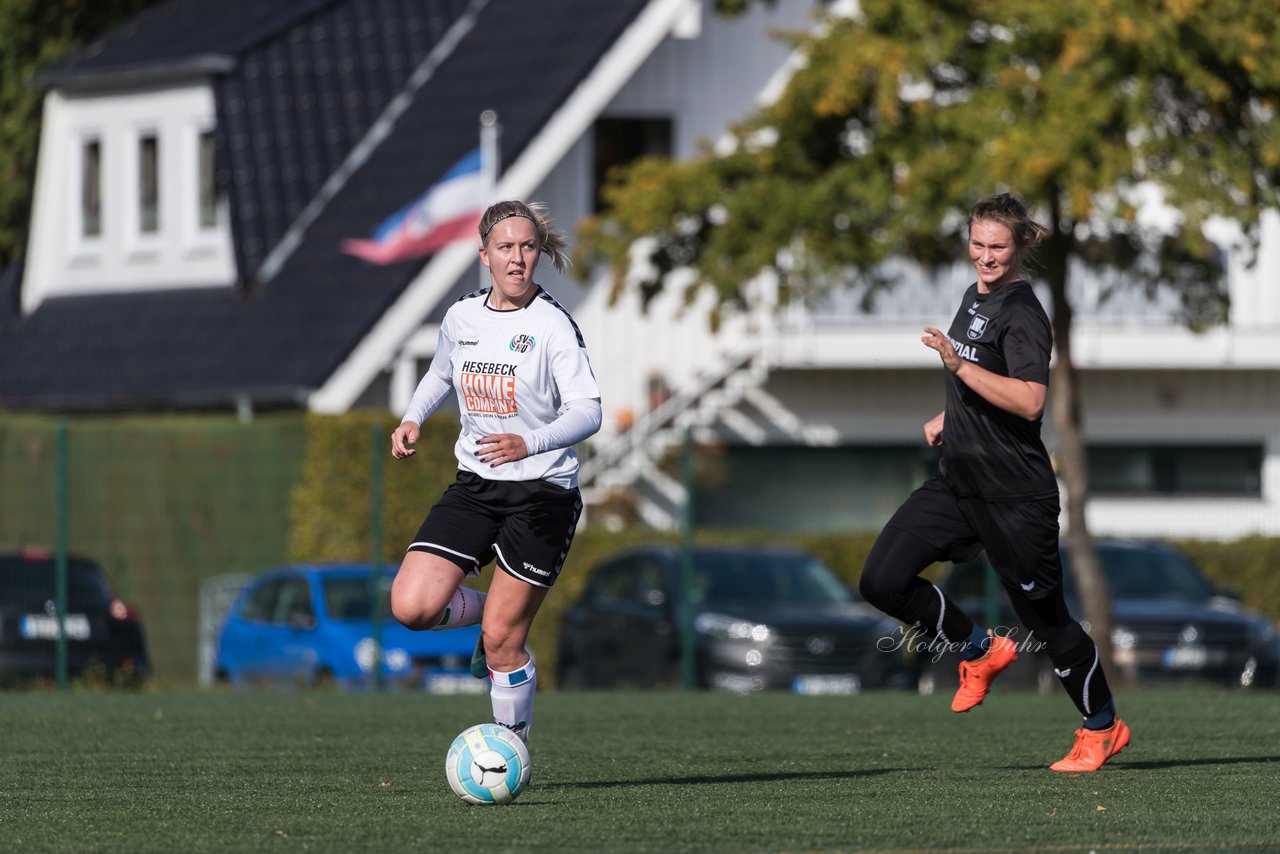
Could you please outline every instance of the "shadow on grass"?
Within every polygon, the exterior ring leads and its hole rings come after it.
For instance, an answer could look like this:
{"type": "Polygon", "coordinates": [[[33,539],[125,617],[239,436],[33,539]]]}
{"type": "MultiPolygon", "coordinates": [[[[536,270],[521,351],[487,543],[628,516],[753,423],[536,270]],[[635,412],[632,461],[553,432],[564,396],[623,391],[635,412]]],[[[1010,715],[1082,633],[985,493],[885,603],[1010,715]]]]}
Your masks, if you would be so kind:
{"type": "Polygon", "coordinates": [[[563,788],[581,789],[586,788],[606,788],[636,786],[768,782],[837,779],[851,779],[882,775],[904,769],[886,768],[831,771],[792,772],[767,774],[736,774],[669,777],[661,778],[576,782],[564,782],[539,784],[538,789],[543,790],[563,788]]]}
{"type": "MultiPolygon", "coordinates": [[[[1122,770],[1144,770],[1198,766],[1280,763],[1280,755],[1264,755],[1260,756],[1211,758],[1157,760],[1143,761],[1129,761],[1123,758],[1112,760],[1105,765],[1105,769],[1122,770]]],[[[1048,765],[1008,765],[1002,767],[1006,770],[1036,770],[1046,768],[1048,765]]]]}

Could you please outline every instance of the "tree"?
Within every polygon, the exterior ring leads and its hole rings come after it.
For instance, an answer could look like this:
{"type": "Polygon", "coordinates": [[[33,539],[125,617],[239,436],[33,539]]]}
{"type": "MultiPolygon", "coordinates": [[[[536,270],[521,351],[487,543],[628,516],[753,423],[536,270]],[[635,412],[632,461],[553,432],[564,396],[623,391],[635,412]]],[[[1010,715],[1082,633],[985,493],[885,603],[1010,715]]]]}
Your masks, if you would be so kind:
{"type": "Polygon", "coordinates": [[[22,255],[24,251],[31,208],[42,93],[32,82],[34,74],[77,46],[156,0],[5,0],[0,3],[0,270],[22,255]]]}
{"type": "Polygon", "coordinates": [[[1218,215],[1237,221],[1250,258],[1260,239],[1260,214],[1280,202],[1280,138],[1275,125],[1280,83],[1280,18],[1273,3],[1235,0],[862,0],[854,17],[828,17],[818,33],[791,35],[805,61],[779,99],[737,127],[733,151],[705,149],[690,162],[641,161],[614,177],[605,193],[606,210],[581,228],[580,252],[612,266],[619,288],[627,270],[646,301],[663,289],[667,274],[680,267],[697,271],[690,290],[711,287],[723,305],[745,304],[744,285],[764,271],[777,273],[783,300],[839,282],[860,281],[869,299],[893,283],[882,262],[899,256],[931,266],[954,263],[962,254],[968,206],[993,191],[1008,190],[1026,200],[1052,232],[1039,256],[1040,275],[1050,290],[1057,357],[1051,382],[1051,407],[1060,445],[1057,460],[1067,496],[1068,539],[1086,616],[1106,662],[1110,657],[1110,600],[1084,516],[1089,495],[1079,391],[1071,346],[1070,276],[1086,270],[1124,286],[1180,293],[1186,322],[1198,329],[1224,320],[1228,303],[1220,250],[1205,236],[1205,224],[1218,215]],[[1154,193],[1176,213],[1165,227],[1146,226],[1138,211],[1154,193]],[[630,268],[632,245],[643,236],[649,263],[630,268]]]}

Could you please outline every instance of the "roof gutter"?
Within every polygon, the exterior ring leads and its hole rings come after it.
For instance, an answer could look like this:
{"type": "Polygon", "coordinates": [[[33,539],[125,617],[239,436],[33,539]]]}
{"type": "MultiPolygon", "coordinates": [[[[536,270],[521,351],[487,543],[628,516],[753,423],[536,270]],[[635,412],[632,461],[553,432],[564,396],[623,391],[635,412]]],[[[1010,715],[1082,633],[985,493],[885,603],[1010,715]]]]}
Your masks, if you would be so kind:
{"type": "Polygon", "coordinates": [[[89,69],[52,69],[39,72],[33,77],[33,84],[41,90],[55,89],[73,93],[96,92],[163,84],[171,85],[176,77],[203,77],[228,74],[237,67],[237,57],[221,54],[203,54],[172,61],[89,69]]]}

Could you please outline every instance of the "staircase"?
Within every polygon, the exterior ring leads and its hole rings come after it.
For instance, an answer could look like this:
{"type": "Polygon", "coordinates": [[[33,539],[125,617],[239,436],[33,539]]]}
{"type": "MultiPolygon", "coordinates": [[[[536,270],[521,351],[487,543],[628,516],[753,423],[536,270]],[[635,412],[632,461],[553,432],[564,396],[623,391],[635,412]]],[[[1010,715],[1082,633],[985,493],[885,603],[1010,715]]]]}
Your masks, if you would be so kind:
{"type": "Polygon", "coordinates": [[[643,524],[665,531],[679,527],[685,504],[684,485],[661,470],[658,463],[681,444],[686,429],[695,431],[695,437],[727,431],[738,435],[749,444],[762,443],[768,427],[759,423],[759,408],[743,405],[766,397],[761,390],[770,370],[758,342],[726,357],[715,371],[701,376],[640,419],[631,428],[583,457],[579,484],[589,513],[614,495],[625,492],[643,524]]]}

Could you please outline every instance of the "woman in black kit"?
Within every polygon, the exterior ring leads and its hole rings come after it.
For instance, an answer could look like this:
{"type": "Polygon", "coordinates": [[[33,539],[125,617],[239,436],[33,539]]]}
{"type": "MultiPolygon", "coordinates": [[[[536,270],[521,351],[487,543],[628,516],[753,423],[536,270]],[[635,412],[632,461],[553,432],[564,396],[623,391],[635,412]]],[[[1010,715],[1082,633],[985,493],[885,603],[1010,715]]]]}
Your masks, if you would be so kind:
{"type": "Polygon", "coordinates": [[[1021,261],[1045,233],[1013,195],[1001,194],[981,199],[970,212],[968,246],[978,280],[968,288],[947,334],[928,326],[921,341],[938,353],[947,372],[945,409],[923,426],[927,444],[942,449],[938,473],[914,492],[888,522],[870,552],[861,577],[861,593],[875,606],[960,652],[960,686],[950,706],[954,712],[967,712],[982,702],[994,678],[1016,658],[1016,641],[978,626],[936,587],[918,576],[934,562],[969,559],[984,548],[1023,625],[1045,644],[1058,677],[1084,719],[1070,754],[1050,767],[1063,772],[1095,771],[1130,742],[1130,728],[1118,718],[1094,642],[1067,610],[1062,587],[1063,571],[1058,549],[1058,487],[1040,432],[1048,385],[1052,334],[1048,317],[1020,270],[1021,261]]]}

